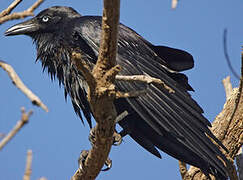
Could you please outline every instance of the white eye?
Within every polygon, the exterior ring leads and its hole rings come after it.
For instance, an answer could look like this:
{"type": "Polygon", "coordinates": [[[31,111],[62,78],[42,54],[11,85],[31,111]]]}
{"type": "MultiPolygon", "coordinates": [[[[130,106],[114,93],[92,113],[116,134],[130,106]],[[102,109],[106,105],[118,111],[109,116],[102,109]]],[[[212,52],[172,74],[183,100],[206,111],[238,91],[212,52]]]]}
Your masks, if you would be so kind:
{"type": "Polygon", "coordinates": [[[42,19],[43,22],[48,22],[49,21],[49,17],[47,16],[43,16],[42,19]]]}

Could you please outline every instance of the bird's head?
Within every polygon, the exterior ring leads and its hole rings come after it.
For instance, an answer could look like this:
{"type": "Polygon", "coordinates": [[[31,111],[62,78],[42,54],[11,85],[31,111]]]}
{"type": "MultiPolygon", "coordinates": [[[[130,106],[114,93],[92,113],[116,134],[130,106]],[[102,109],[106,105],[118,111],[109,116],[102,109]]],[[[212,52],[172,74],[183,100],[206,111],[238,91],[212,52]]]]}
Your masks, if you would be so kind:
{"type": "Polygon", "coordinates": [[[6,36],[19,35],[26,35],[33,36],[38,33],[38,34],[43,33],[50,33],[52,32],[61,30],[62,24],[64,22],[69,22],[67,21],[62,21],[65,19],[70,19],[80,17],[81,15],[71,7],[56,6],[48,8],[42,11],[36,16],[24,22],[15,25],[6,30],[5,33],[6,36]]]}

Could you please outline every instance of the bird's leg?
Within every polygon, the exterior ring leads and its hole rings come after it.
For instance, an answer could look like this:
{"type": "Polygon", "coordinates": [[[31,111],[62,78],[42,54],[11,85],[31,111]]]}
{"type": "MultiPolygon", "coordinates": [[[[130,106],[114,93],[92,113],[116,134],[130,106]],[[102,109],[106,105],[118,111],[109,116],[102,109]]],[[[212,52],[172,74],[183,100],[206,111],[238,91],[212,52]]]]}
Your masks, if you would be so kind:
{"type": "MultiPolygon", "coordinates": [[[[122,136],[118,133],[117,133],[116,129],[113,135],[113,145],[118,146],[122,143],[122,136]]],[[[90,131],[89,138],[89,140],[92,146],[93,146],[93,145],[95,141],[95,131],[93,127],[90,131]]]]}
{"type": "MultiPolygon", "coordinates": [[[[127,131],[123,130],[119,133],[115,130],[114,134],[113,135],[113,145],[118,146],[123,142],[122,137],[124,137],[127,133],[127,131]]],[[[79,167],[81,170],[83,166],[86,158],[87,158],[89,151],[85,150],[83,150],[80,155],[78,162],[79,162],[79,167]]],[[[93,146],[96,137],[95,136],[95,128],[90,129],[89,140],[92,146],[93,146]]],[[[105,163],[105,164],[107,167],[101,170],[104,171],[108,171],[112,166],[112,160],[108,157],[105,163]]],[[[115,119],[116,123],[117,123],[121,121],[123,119],[129,114],[127,113],[129,112],[125,111],[124,112],[117,116],[116,121],[115,119]]]]}

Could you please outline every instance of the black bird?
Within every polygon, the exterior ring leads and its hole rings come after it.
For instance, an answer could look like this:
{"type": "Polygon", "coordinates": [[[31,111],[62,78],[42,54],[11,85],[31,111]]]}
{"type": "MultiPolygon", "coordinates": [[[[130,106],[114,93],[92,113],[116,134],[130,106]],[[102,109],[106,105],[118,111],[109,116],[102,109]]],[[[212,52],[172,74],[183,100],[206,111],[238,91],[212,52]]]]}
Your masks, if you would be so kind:
{"type": "MultiPolygon", "coordinates": [[[[227,170],[219,157],[226,162],[227,160],[220,150],[209,138],[213,139],[218,145],[226,149],[218,139],[213,135],[207,126],[211,126],[210,122],[202,115],[203,111],[199,105],[193,100],[188,92],[193,90],[189,84],[187,76],[179,72],[184,70],[191,69],[194,64],[193,57],[187,52],[180,50],[163,46],[156,46],[147,41],[133,30],[120,23],[119,32],[117,62],[123,68],[119,75],[148,75],[160,79],[173,89],[174,93],[169,92],[168,90],[157,84],[152,83],[149,85],[142,83],[115,82],[119,91],[147,90],[147,93],[138,97],[121,99],[116,100],[115,104],[118,114],[127,111],[128,115],[118,123],[123,129],[121,133],[123,136],[127,134],[131,136],[134,140],[144,148],[156,156],[161,158],[157,148],[182,161],[200,168],[205,175],[213,174],[220,180],[227,179],[227,170]]],[[[92,113],[88,102],[86,98],[86,93],[87,85],[82,74],[71,61],[71,55],[74,50],[82,53],[82,60],[92,68],[97,60],[101,31],[101,17],[97,16],[82,16],[72,8],[68,7],[55,6],[42,11],[35,17],[22,23],[13,26],[5,32],[6,36],[24,34],[30,36],[36,44],[37,48],[37,60],[41,60],[43,68],[47,70],[51,77],[51,79],[58,78],[60,84],[64,85],[64,94],[70,96],[75,111],[83,121],[81,114],[82,111],[91,128],[91,117],[92,113]]]]}

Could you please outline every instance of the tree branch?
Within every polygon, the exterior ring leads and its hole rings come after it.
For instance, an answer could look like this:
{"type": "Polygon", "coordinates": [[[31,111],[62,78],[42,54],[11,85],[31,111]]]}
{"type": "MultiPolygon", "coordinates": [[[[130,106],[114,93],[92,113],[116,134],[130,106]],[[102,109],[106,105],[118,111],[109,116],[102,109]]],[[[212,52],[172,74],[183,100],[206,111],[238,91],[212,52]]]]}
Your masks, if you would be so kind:
{"type": "MultiPolygon", "coordinates": [[[[239,150],[242,146],[243,142],[243,87],[242,89],[243,83],[243,53],[242,55],[241,78],[239,88],[235,88],[230,96],[227,100],[221,113],[217,116],[212,124],[211,130],[216,137],[222,142],[229,151],[227,154],[221,147],[221,150],[226,156],[229,159],[230,163],[226,164],[229,174],[231,180],[236,180],[238,179],[235,166],[234,166],[233,162],[239,150]]],[[[199,169],[191,166],[188,172],[189,178],[191,180],[201,180],[206,178],[199,169]]]]}
{"type": "Polygon", "coordinates": [[[18,4],[22,2],[22,0],[16,0],[10,4],[9,7],[4,10],[0,13],[0,18],[7,15],[11,13],[14,8],[17,7],[18,4]]]}
{"type": "Polygon", "coordinates": [[[0,60],[0,67],[2,67],[8,74],[12,81],[15,86],[19,89],[31,100],[32,104],[36,105],[40,107],[47,112],[48,112],[48,109],[46,105],[42,103],[42,101],[30,90],[26,87],[17,74],[12,67],[8,64],[0,60]]]}
{"type": "Polygon", "coordinates": [[[47,178],[46,177],[42,177],[37,180],[47,180],[47,178]]]}
{"type": "Polygon", "coordinates": [[[181,161],[179,161],[179,168],[181,176],[183,180],[187,180],[188,178],[188,173],[186,165],[187,164],[181,161]]]}
{"type": "Polygon", "coordinates": [[[26,123],[28,123],[29,118],[32,114],[34,112],[30,111],[27,113],[26,113],[24,108],[21,108],[22,116],[21,115],[21,120],[19,120],[15,126],[8,134],[8,135],[5,136],[0,143],[0,150],[13,138],[26,123]]]}
{"type": "Polygon", "coordinates": [[[222,80],[223,85],[224,85],[226,95],[226,99],[227,101],[230,97],[233,91],[231,82],[230,81],[230,76],[228,76],[222,80]]]}
{"type": "Polygon", "coordinates": [[[164,82],[160,79],[156,78],[146,75],[134,75],[130,76],[120,75],[116,75],[116,80],[123,81],[133,82],[135,81],[147,83],[147,84],[154,83],[162,85],[163,87],[169,91],[169,93],[175,93],[175,91],[164,82]]]}
{"type": "Polygon", "coordinates": [[[32,163],[32,150],[28,150],[27,153],[26,166],[25,173],[23,179],[24,180],[30,180],[30,178],[32,171],[31,167],[32,163]]]}
{"type": "Polygon", "coordinates": [[[116,65],[117,43],[117,39],[119,18],[120,0],[104,0],[104,5],[102,23],[102,34],[98,60],[94,68],[93,69],[92,74],[89,72],[87,67],[83,66],[82,59],[78,59],[74,52],[72,59],[84,76],[87,81],[89,87],[88,92],[88,100],[90,103],[91,108],[97,124],[94,129],[95,138],[91,150],[90,150],[82,168],[78,169],[72,178],[72,180],[91,180],[95,179],[101,170],[104,164],[108,157],[113,141],[113,136],[115,128],[115,122],[117,115],[113,101],[116,97],[115,87],[114,83],[115,77],[119,71],[119,67],[114,65],[116,65]]]}
{"type": "Polygon", "coordinates": [[[173,10],[174,9],[177,7],[178,1],[179,0],[172,0],[171,6],[173,10]]]}
{"type": "Polygon", "coordinates": [[[24,18],[28,16],[32,16],[34,15],[33,12],[36,8],[40,6],[41,3],[45,1],[43,0],[38,0],[30,7],[26,10],[22,12],[12,13],[10,12],[23,0],[15,0],[9,7],[0,13],[0,25],[7,21],[11,20],[24,18]],[[10,13],[12,14],[9,14],[10,13]]]}

